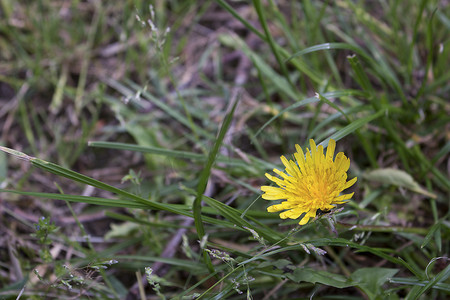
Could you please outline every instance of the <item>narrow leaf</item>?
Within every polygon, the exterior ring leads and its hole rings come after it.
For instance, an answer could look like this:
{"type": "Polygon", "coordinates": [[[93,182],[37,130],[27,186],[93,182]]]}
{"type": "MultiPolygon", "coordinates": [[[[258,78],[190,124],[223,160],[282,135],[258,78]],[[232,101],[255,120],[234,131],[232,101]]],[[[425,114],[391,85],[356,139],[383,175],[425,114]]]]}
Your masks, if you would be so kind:
{"type": "Polygon", "coordinates": [[[390,168],[385,168],[381,169],[377,169],[364,174],[364,178],[370,181],[373,181],[385,184],[389,184],[394,185],[399,187],[403,187],[415,192],[425,195],[432,198],[436,198],[436,195],[425,190],[415,181],[411,175],[402,170],[390,168]]]}

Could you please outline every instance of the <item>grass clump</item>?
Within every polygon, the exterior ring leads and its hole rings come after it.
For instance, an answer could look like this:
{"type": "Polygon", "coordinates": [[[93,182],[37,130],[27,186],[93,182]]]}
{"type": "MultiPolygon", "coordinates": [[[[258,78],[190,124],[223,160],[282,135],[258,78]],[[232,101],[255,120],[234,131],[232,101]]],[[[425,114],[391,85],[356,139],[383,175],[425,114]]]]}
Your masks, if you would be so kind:
{"type": "MultiPolygon", "coordinates": [[[[0,298],[173,299],[284,299],[303,298],[364,299],[445,299],[450,291],[448,257],[449,132],[448,78],[448,9],[437,1],[375,3],[344,1],[254,1],[250,3],[221,1],[190,1],[113,3],[64,1],[2,3],[0,83],[0,125],[2,129],[0,155],[1,229],[4,234],[0,248],[0,298]],[[292,209],[285,220],[267,211],[268,203],[261,198],[261,186],[274,192],[263,174],[290,166],[290,170],[275,172],[286,180],[298,179],[295,162],[279,167],[279,157],[307,147],[312,138],[322,150],[337,141],[337,150],[351,160],[348,178],[359,178],[349,191],[352,201],[334,208],[312,204],[298,216],[292,199],[283,209],[292,209]],[[298,226],[300,216],[308,217],[298,226]]],[[[318,176],[320,167],[305,180],[318,176]]],[[[278,195],[292,195],[276,190],[278,195]]]]}

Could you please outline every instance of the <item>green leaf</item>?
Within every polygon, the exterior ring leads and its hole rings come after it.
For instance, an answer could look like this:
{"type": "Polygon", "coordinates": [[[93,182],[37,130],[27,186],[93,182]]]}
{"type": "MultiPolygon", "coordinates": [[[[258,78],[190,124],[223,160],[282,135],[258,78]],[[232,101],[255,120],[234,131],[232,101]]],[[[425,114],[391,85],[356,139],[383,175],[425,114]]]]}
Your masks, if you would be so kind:
{"type": "Polygon", "coordinates": [[[286,275],[286,277],[298,283],[303,282],[309,282],[314,284],[319,283],[326,285],[331,286],[338,288],[344,288],[348,287],[355,286],[355,283],[349,282],[345,276],[324,271],[322,271],[307,267],[302,268],[298,268],[292,273],[286,275]]]}
{"type": "Polygon", "coordinates": [[[266,261],[261,263],[257,265],[257,268],[264,268],[269,266],[274,267],[278,269],[283,269],[288,266],[293,266],[292,262],[286,259],[279,259],[275,261],[266,261]]]}
{"type": "Polygon", "coordinates": [[[355,284],[363,290],[370,299],[376,299],[377,295],[379,298],[383,293],[383,284],[395,275],[399,271],[398,269],[382,268],[378,268],[363,268],[359,269],[351,274],[350,278],[355,284]]]}
{"type": "Polygon", "coordinates": [[[397,186],[406,188],[414,192],[422,194],[432,198],[436,198],[436,195],[425,190],[413,179],[411,175],[402,170],[390,168],[384,168],[382,169],[378,169],[368,172],[364,174],[364,178],[369,181],[373,181],[385,184],[389,184],[397,186]]]}
{"type": "Polygon", "coordinates": [[[107,240],[112,238],[123,237],[130,237],[140,226],[139,224],[132,222],[122,222],[124,223],[116,224],[111,224],[111,230],[110,230],[106,233],[104,237],[106,241],[107,240]]]}

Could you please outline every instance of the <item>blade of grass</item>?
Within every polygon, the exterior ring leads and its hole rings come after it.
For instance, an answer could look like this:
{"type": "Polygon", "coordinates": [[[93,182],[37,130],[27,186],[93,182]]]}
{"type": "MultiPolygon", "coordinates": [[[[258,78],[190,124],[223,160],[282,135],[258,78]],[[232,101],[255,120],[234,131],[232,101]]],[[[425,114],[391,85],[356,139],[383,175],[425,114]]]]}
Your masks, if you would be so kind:
{"type": "Polygon", "coordinates": [[[316,52],[317,51],[337,49],[342,50],[351,50],[359,54],[372,64],[376,64],[376,62],[361,48],[357,46],[352,45],[348,43],[325,43],[321,44],[309,47],[295,53],[284,61],[288,62],[294,58],[310,53],[316,52]]]}
{"type": "Polygon", "coordinates": [[[261,228],[256,227],[241,217],[242,213],[239,211],[212,198],[205,196],[203,196],[204,201],[210,206],[216,209],[226,218],[230,220],[234,224],[243,228],[249,228],[257,232],[261,236],[273,244],[284,237],[274,230],[269,230],[261,228]]]}
{"type": "MultiPolygon", "coordinates": [[[[264,41],[268,42],[264,34],[260,32],[253,26],[247,21],[243,18],[229,5],[225,1],[221,0],[216,1],[227,11],[231,14],[238,20],[248,29],[256,34],[260,38],[264,41]]],[[[296,58],[296,59],[291,60],[291,63],[299,70],[303,73],[307,75],[311,80],[319,84],[322,84],[322,78],[317,71],[313,69],[306,63],[296,58]]],[[[278,47],[277,51],[282,54],[284,58],[291,57],[287,50],[279,46],[280,45],[275,44],[275,47],[278,47]]]]}
{"type": "MultiPolygon", "coordinates": [[[[396,278],[392,278],[388,281],[391,283],[398,284],[410,285],[415,286],[420,286],[418,287],[424,286],[430,282],[427,280],[421,280],[414,278],[404,278],[394,277],[396,278]]],[[[450,284],[442,283],[444,282],[439,282],[432,286],[433,289],[437,289],[445,291],[450,294],[450,284]]]]}
{"type": "Polygon", "coordinates": [[[295,90],[286,78],[280,75],[268,64],[264,58],[250,48],[241,38],[236,35],[226,34],[228,35],[221,35],[220,40],[223,44],[233,48],[244,52],[258,69],[261,74],[268,80],[272,82],[279,92],[283,94],[292,99],[296,99],[299,97],[299,93],[295,90]]]}
{"type": "Polygon", "coordinates": [[[267,41],[276,59],[285,78],[292,88],[295,89],[295,87],[291,81],[290,78],[288,71],[279,51],[274,42],[272,35],[269,30],[267,22],[265,16],[261,1],[259,0],[253,0],[253,4],[255,8],[257,14],[261,25],[264,31],[266,38],[267,41]]]}
{"type": "MultiPolygon", "coordinates": [[[[283,109],[264,124],[261,127],[255,134],[255,138],[256,137],[269,125],[275,120],[277,119],[284,114],[284,113],[305,105],[307,104],[314,103],[319,101],[319,98],[315,97],[311,97],[295,103],[283,109]]],[[[360,95],[364,95],[361,91],[353,90],[344,90],[340,91],[336,91],[330,92],[324,94],[325,97],[336,98],[354,95],[352,96],[360,95]]]]}
{"type": "MultiPolygon", "coordinates": [[[[193,204],[193,208],[194,222],[199,239],[202,240],[205,235],[205,232],[202,219],[201,208],[202,196],[205,191],[208,182],[212,167],[215,161],[221,145],[224,138],[231,124],[233,117],[234,112],[238,103],[236,99],[232,105],[230,112],[226,116],[223,122],[216,140],[213,147],[208,155],[208,159],[200,175],[198,184],[197,189],[196,197],[193,204]]],[[[211,273],[214,273],[214,268],[211,262],[211,260],[207,252],[203,250],[204,261],[211,273]]]]}
{"type": "Polygon", "coordinates": [[[443,220],[442,219],[437,222],[429,229],[428,233],[425,238],[422,244],[421,243],[421,248],[424,248],[431,240],[434,236],[436,232],[439,232],[443,220]]]}
{"type": "MultiPolygon", "coordinates": [[[[149,146],[140,146],[131,144],[123,143],[110,142],[96,141],[92,141],[87,144],[91,147],[125,150],[134,151],[145,153],[149,153],[158,155],[162,155],[168,157],[205,161],[207,158],[204,154],[200,154],[191,152],[174,150],[164,148],[149,146]]],[[[240,160],[226,157],[224,157],[219,154],[216,161],[222,163],[229,165],[245,167],[245,163],[240,160]]]]}
{"type": "MultiPolygon", "coordinates": [[[[421,274],[419,274],[412,268],[406,262],[400,258],[396,258],[389,255],[380,249],[358,244],[354,242],[341,238],[322,238],[324,239],[311,240],[304,243],[311,244],[317,247],[330,246],[349,247],[354,248],[362,252],[369,252],[373,254],[396,264],[402,265],[412,272],[416,276],[421,279],[421,274]]],[[[247,264],[250,262],[260,259],[268,257],[275,254],[293,250],[301,250],[304,248],[300,245],[292,245],[279,248],[272,251],[266,252],[259,255],[253,257],[240,263],[241,264],[247,264]]]]}
{"type": "MultiPolygon", "coordinates": [[[[338,119],[344,115],[340,112],[331,115],[316,125],[314,127],[310,132],[305,140],[309,140],[311,138],[315,137],[315,136],[319,130],[320,130],[327,125],[338,119]]],[[[361,105],[357,106],[354,106],[350,108],[344,109],[341,110],[347,115],[371,110],[372,107],[369,105],[361,105]]]]}
{"type": "MultiPolygon", "coordinates": [[[[177,214],[193,218],[193,214],[190,210],[192,207],[180,204],[172,204],[156,203],[156,205],[148,205],[136,202],[126,199],[112,199],[96,197],[73,195],[50,193],[28,192],[12,190],[0,189],[0,193],[10,193],[28,196],[58,200],[91,204],[109,207],[123,207],[141,209],[150,209],[166,211],[177,214]]],[[[236,228],[233,223],[206,216],[202,216],[205,222],[229,228],[236,228]]],[[[208,213],[213,213],[212,209],[205,208],[204,210],[208,213]]],[[[149,200],[148,203],[152,203],[149,200]]],[[[242,231],[246,231],[243,228],[242,231]]]]}
{"type": "Polygon", "coordinates": [[[160,257],[161,256],[154,257],[150,256],[128,255],[117,255],[116,254],[115,259],[121,259],[123,260],[128,259],[133,261],[152,262],[160,262],[171,265],[180,267],[196,272],[200,272],[204,271],[204,267],[200,263],[192,261],[180,259],[160,257]]]}
{"type": "Polygon", "coordinates": [[[354,79],[355,77],[355,79],[365,92],[367,92],[370,97],[372,98],[374,91],[373,87],[365,71],[364,71],[358,58],[356,55],[348,56],[348,60],[352,68],[355,73],[354,79]]]}
{"type": "Polygon", "coordinates": [[[413,68],[414,52],[416,42],[418,34],[417,34],[425,8],[426,4],[430,1],[426,0],[422,0],[420,3],[417,16],[414,25],[413,32],[411,36],[412,38],[411,43],[409,46],[408,60],[407,67],[407,74],[410,74],[410,77],[408,79],[408,83],[410,83],[412,79],[413,71],[412,73],[413,68]]]}
{"type": "Polygon", "coordinates": [[[130,81],[127,83],[133,88],[131,89],[116,81],[111,79],[106,78],[104,80],[108,85],[117,90],[127,97],[133,97],[138,94],[145,98],[149,101],[153,103],[160,109],[177,121],[182,124],[187,128],[191,129],[195,126],[195,131],[199,134],[208,138],[213,138],[213,136],[208,132],[194,123],[189,122],[187,118],[176,110],[168,105],[162,101],[158,99],[148,92],[144,90],[138,85],[130,81]]]}
{"type": "Polygon", "coordinates": [[[405,299],[409,300],[412,299],[417,299],[431,288],[435,286],[439,282],[447,280],[447,279],[450,275],[450,265],[448,265],[445,269],[435,276],[430,280],[428,282],[426,285],[420,288],[411,290],[411,291],[407,296],[405,299]]]}
{"type": "MultiPolygon", "coordinates": [[[[375,153],[373,152],[373,148],[374,148],[365,137],[360,131],[361,130],[357,129],[355,131],[365,151],[373,168],[379,167],[378,166],[378,164],[376,160],[375,153]]],[[[320,100],[325,102],[332,107],[339,111],[346,119],[348,123],[352,123],[350,119],[344,111],[339,108],[339,106],[338,106],[319,93],[318,94],[320,100]]]]}
{"type": "Polygon", "coordinates": [[[366,124],[380,117],[386,113],[385,111],[381,110],[376,113],[356,120],[351,123],[338,131],[325,140],[320,143],[319,145],[323,145],[325,147],[327,146],[330,139],[335,139],[333,140],[338,141],[344,137],[352,133],[366,124]]]}

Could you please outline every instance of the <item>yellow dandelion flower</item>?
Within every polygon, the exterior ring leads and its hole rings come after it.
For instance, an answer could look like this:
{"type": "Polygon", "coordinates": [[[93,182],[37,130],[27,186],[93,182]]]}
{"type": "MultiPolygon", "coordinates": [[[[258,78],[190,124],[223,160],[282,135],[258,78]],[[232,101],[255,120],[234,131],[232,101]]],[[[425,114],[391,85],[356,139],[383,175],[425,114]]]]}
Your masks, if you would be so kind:
{"type": "Polygon", "coordinates": [[[310,218],[314,218],[318,209],[325,211],[329,210],[337,204],[342,204],[351,198],[353,194],[340,195],[341,192],[351,186],[357,181],[356,177],[347,182],[347,174],[350,164],[350,160],[345,156],[343,152],[339,152],[333,160],[336,143],[334,140],[330,139],[325,157],[322,144],[318,148],[313,140],[310,139],[310,144],[311,150],[306,149],[306,157],[299,145],[295,146],[297,151],[294,155],[296,162],[292,160],[288,160],[282,155],[281,160],[286,168],[285,173],[275,169],[272,171],[281,177],[281,179],[267,173],[265,174],[268,179],[276,183],[280,187],[268,186],[262,186],[261,189],[264,193],[261,197],[266,200],[276,200],[285,199],[286,201],[268,207],[266,211],[271,212],[283,211],[279,217],[283,219],[296,219],[305,214],[298,224],[302,225],[306,224],[310,218]]]}

